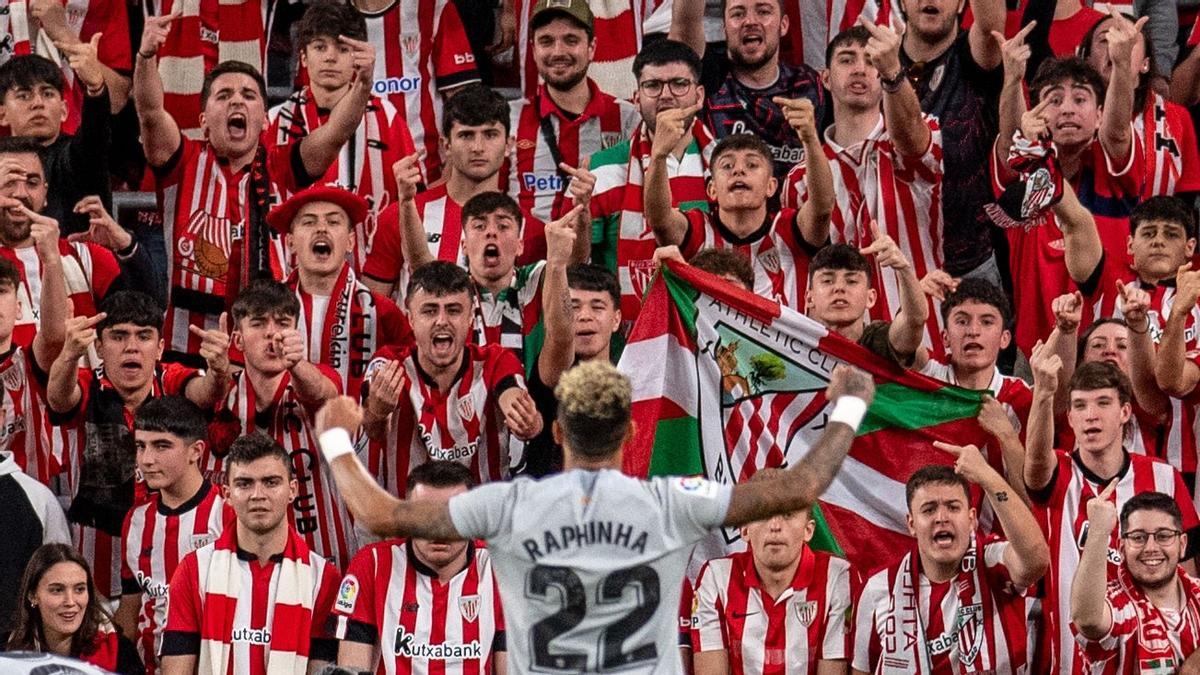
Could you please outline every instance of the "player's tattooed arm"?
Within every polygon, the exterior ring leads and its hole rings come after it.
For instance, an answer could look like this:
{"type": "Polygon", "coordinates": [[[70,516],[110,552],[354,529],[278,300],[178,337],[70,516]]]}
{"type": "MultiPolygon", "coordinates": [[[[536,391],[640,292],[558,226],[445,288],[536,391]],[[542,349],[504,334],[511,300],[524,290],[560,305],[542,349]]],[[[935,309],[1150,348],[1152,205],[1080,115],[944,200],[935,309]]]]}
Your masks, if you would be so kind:
{"type": "Polygon", "coordinates": [[[841,365],[834,369],[826,393],[827,399],[835,402],[835,415],[831,416],[824,432],[801,461],[776,479],[739,484],[734,487],[724,525],[739,525],[810,507],[827,488],[840,468],[856,434],[857,422],[851,424],[837,419],[837,404],[855,399],[869,406],[874,394],[874,382],[869,374],[849,366],[841,365]]]}

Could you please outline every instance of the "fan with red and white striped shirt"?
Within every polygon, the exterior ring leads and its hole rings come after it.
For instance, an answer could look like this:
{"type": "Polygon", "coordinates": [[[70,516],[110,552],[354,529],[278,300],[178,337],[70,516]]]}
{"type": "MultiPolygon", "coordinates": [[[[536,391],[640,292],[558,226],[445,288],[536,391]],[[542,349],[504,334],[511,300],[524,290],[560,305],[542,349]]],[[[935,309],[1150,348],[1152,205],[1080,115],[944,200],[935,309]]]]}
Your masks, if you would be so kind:
{"type": "Polygon", "coordinates": [[[375,671],[378,675],[412,674],[481,675],[491,672],[493,653],[506,651],[504,625],[499,589],[492,569],[490,553],[480,544],[468,542],[465,566],[446,581],[440,579],[437,572],[417,558],[411,540],[388,540],[367,546],[355,556],[342,582],[334,609],[337,620],[337,637],[345,641],[378,647],[382,657],[375,671]]]}
{"type": "Polygon", "coordinates": [[[451,0],[399,0],[395,2],[374,3],[382,9],[369,12],[362,9],[364,2],[355,5],[364,16],[367,26],[367,41],[375,47],[376,55],[373,90],[374,94],[389,101],[411,134],[415,147],[426,151],[421,172],[429,182],[441,177],[440,149],[438,145],[444,93],[467,83],[478,81],[475,60],[456,6],[451,0]]]}
{"type": "MultiPolygon", "coordinates": [[[[462,206],[449,196],[444,182],[417,194],[414,201],[427,237],[430,254],[436,259],[454,263],[466,268],[468,263],[462,247],[463,231],[461,212],[462,206]]],[[[393,290],[391,296],[398,304],[402,304],[409,274],[404,255],[398,205],[390,205],[379,214],[372,247],[363,269],[363,275],[386,285],[391,283],[393,290]]]]}
{"type": "Polygon", "coordinates": [[[373,377],[391,362],[398,363],[403,372],[403,390],[397,407],[390,415],[385,438],[371,440],[367,466],[384,488],[402,497],[408,474],[415,467],[431,459],[455,461],[470,467],[476,483],[504,480],[509,476],[509,433],[498,407],[499,396],[512,387],[524,388],[524,371],[520,362],[508,349],[496,344],[481,345],[467,344],[462,367],[448,392],[442,393],[436,384],[417,364],[417,346],[398,349],[384,347],[368,367],[367,390],[373,377]]]}
{"type": "Polygon", "coordinates": [[[729,670],[734,675],[756,675],[777,672],[780,667],[791,673],[817,674],[818,661],[847,659],[847,620],[851,604],[849,563],[826,553],[813,551],[805,545],[800,551],[794,576],[788,587],[774,598],[765,591],[751,551],[741,552],[706,562],[697,580],[693,634],[693,647],[698,659],[703,652],[725,651],[729,670]]]}
{"type": "MultiPolygon", "coordinates": [[[[319,461],[316,436],[312,422],[313,412],[298,396],[291,372],[283,372],[273,393],[256,392],[248,369],[235,373],[227,397],[218,405],[210,431],[211,441],[202,465],[205,475],[215,482],[225,482],[224,458],[229,446],[225,444],[239,436],[258,431],[265,434],[281,446],[291,458],[295,478],[300,486],[288,512],[289,519],[311,550],[344,568],[358,548],[357,535],[330,473],[328,464],[319,461]]],[[[321,364],[313,364],[325,378],[336,384],[340,380],[332,369],[321,364]]]]}
{"type": "MultiPolygon", "coordinates": [[[[851,148],[839,147],[827,129],[823,146],[833,175],[835,201],[830,223],[830,240],[865,248],[872,242],[870,224],[872,220],[899,245],[919,279],[942,266],[943,226],[941,190],[943,172],[941,134],[936,118],[923,116],[930,133],[929,146],[920,157],[904,157],[895,150],[882,113],[878,123],[862,143],[851,148]]],[[[875,286],[880,290],[881,300],[871,310],[872,320],[889,320],[899,312],[901,293],[897,276],[877,268],[875,286]]],[[[798,207],[808,199],[806,162],[801,162],[789,172],[781,196],[782,205],[798,207]]],[[[923,343],[934,355],[943,353],[941,316],[930,298],[930,310],[923,343]]]]}
{"type": "MultiPolygon", "coordinates": [[[[1069,615],[1071,584],[1088,530],[1086,503],[1098,495],[1108,482],[1087,466],[1080,450],[1070,453],[1058,451],[1052,480],[1041,489],[1029,489],[1034,512],[1049,543],[1051,564],[1045,579],[1045,595],[1043,599],[1043,636],[1038,663],[1038,672],[1058,672],[1077,675],[1085,672],[1071,631],[1069,615]]],[[[1113,498],[1119,511],[1126,501],[1136,494],[1151,491],[1161,492],[1175,499],[1181,511],[1183,530],[1194,536],[1200,536],[1200,521],[1190,495],[1178,471],[1165,462],[1142,455],[1135,455],[1122,451],[1125,461],[1116,476],[1117,484],[1113,498]]],[[[1113,531],[1109,546],[1109,578],[1113,577],[1121,559],[1117,538],[1119,533],[1113,531]]],[[[1194,555],[1194,548],[1190,546],[1185,558],[1194,555]]]]}
{"type": "Polygon", "coordinates": [[[61,445],[56,446],[51,440],[55,430],[50,424],[44,396],[44,383],[31,348],[13,347],[0,363],[0,379],[4,384],[0,405],[3,411],[3,425],[0,429],[0,450],[12,451],[14,460],[21,469],[44,485],[50,485],[52,479],[60,473],[64,464],[61,445]]]}
{"type": "Polygon", "coordinates": [[[122,533],[123,550],[121,576],[123,604],[126,596],[134,596],[137,607],[137,647],[149,675],[157,673],[157,655],[162,632],[167,620],[167,598],[170,581],[181,560],[190,553],[216,540],[233,513],[225,505],[217,487],[205,481],[197,494],[177,508],[168,508],[157,493],[151,496],[150,501],[131,510],[126,518],[122,533]]]}

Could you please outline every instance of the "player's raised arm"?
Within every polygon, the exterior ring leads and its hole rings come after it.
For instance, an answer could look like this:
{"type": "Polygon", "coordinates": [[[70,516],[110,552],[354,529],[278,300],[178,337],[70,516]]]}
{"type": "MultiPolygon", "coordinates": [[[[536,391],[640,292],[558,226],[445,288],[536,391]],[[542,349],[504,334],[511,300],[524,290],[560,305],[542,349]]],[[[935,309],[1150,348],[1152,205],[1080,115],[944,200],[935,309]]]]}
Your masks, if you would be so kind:
{"type": "Polygon", "coordinates": [[[447,541],[461,538],[451,520],[448,505],[444,503],[399,500],[381,488],[363,466],[355,454],[351,436],[357,433],[362,422],[363,411],[357,402],[346,396],[339,396],[328,401],[317,413],[316,424],[322,453],[329,464],[339,491],[347,507],[358,523],[380,537],[408,536],[447,541]]]}
{"type": "Polygon", "coordinates": [[[871,376],[864,371],[845,365],[839,365],[834,369],[826,393],[827,398],[835,403],[825,431],[801,461],[775,479],[739,484],[734,487],[724,525],[734,526],[768,518],[774,515],[787,513],[811,506],[828,487],[841,466],[874,394],[875,388],[871,376]]]}

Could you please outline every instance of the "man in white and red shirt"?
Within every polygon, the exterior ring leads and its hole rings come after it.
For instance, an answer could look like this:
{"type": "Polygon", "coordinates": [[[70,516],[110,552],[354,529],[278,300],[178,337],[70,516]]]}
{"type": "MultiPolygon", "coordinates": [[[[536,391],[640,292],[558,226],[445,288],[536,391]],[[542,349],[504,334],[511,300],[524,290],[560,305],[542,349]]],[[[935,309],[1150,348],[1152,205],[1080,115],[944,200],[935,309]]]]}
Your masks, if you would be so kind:
{"type": "Polygon", "coordinates": [[[373,291],[361,282],[348,260],[359,245],[357,233],[362,222],[370,217],[367,202],[360,196],[339,187],[314,186],[297,193],[267,215],[268,223],[283,236],[296,267],[287,283],[301,302],[297,328],[306,341],[308,362],[327,366],[337,373],[342,391],[357,399],[369,360],[384,346],[400,346],[411,342],[411,329],[406,317],[391,299],[373,291]]]}
{"type": "Polygon", "coordinates": [[[753,262],[757,294],[776,300],[798,311],[804,311],[810,257],[829,240],[829,214],[834,198],[828,163],[821,152],[811,105],[805,98],[787,103],[790,118],[813,157],[813,191],[800,208],[783,208],[773,213],[769,201],[777,187],[770,150],[763,140],[751,134],[735,134],[721,139],[713,150],[708,195],[716,204],[711,214],[698,209],[683,211],[671,207],[672,194],[667,172],[667,158],[685,131],[682,123],[684,114],[696,111],[677,109],[659,114],[644,196],[645,215],[660,246],[677,245],[686,259],[705,247],[731,248],[747,256],[753,262]],[[819,163],[823,180],[817,181],[819,163]]]}
{"type": "Polygon", "coordinates": [[[1185,672],[1180,666],[1195,666],[1197,659],[1191,658],[1200,646],[1200,581],[1179,566],[1188,544],[1179,509],[1172,497],[1154,491],[1139,493],[1124,504],[1119,517],[1122,561],[1115,578],[1105,585],[1096,582],[1099,577],[1106,574],[1109,537],[1118,523],[1118,511],[1106,494],[1114,489],[1111,485],[1098,498],[1088,501],[1087,512],[1091,531],[1099,535],[1086,543],[1073,582],[1071,601],[1072,626],[1088,672],[1121,673],[1185,672]]]}
{"type": "Polygon", "coordinates": [[[228,336],[218,330],[198,333],[206,368],[203,372],[177,364],[162,364],[162,308],[147,295],[134,291],[121,291],[105,299],[97,316],[77,316],[67,319],[64,346],[48,371],[46,397],[56,454],[61,455],[66,471],[65,488],[72,501],[67,516],[73,524],[76,544],[91,564],[98,592],[112,598],[120,594],[121,529],[127,510],[148,500],[149,490],[137,472],[133,432],[134,416],[141,405],[149,399],[165,395],[184,395],[203,409],[210,409],[226,388],[229,376],[228,336]],[[103,365],[94,368],[80,367],[80,359],[88,354],[93,345],[103,365]]]}
{"type": "Polygon", "coordinates": [[[29,138],[0,138],[0,196],[16,201],[0,211],[0,255],[12,261],[22,274],[18,290],[21,311],[16,318],[13,338],[17,344],[29,345],[40,324],[39,310],[50,257],[58,257],[55,266],[62,277],[75,315],[94,315],[100,302],[111,293],[122,288],[138,288],[154,294],[154,289],[159,288],[148,253],[135,244],[132,236],[112,220],[96,196],[81,201],[79,210],[87,212],[94,225],[90,234],[78,234],[69,241],[60,237],[59,222],[40,215],[47,203],[48,186],[37,143],[29,138]]]}
{"type": "MultiPolygon", "coordinates": [[[[727,672],[733,675],[759,675],[785,668],[788,672],[814,674],[832,667],[845,668],[847,623],[851,605],[849,562],[808,547],[816,526],[806,509],[743,525],[740,533],[748,545],[748,550],[706,562],[696,581],[695,625],[692,629],[694,658],[697,673],[727,672]]],[[[750,481],[767,479],[782,473],[783,469],[767,469],[757,472],[750,481]]]]}
{"type": "MultiPolygon", "coordinates": [[[[466,252],[463,247],[462,205],[479,193],[508,189],[500,180],[500,170],[512,146],[509,102],[490,88],[478,83],[465,86],[446,102],[443,114],[441,143],[444,179],[415,195],[416,208],[430,257],[467,266],[466,252]]],[[[400,204],[394,203],[380,214],[370,252],[363,273],[365,283],[374,290],[402,302],[409,272],[406,262],[400,204]]],[[[528,248],[541,233],[541,227],[528,227],[523,237],[528,248]]],[[[540,256],[534,259],[544,258],[545,247],[543,242],[540,256]]]]}
{"type": "MultiPolygon", "coordinates": [[[[891,27],[866,22],[837,34],[827,49],[827,67],[823,78],[829,88],[836,123],[825,130],[825,140],[821,148],[832,167],[833,192],[836,196],[831,216],[830,237],[833,242],[865,247],[872,242],[871,221],[900,245],[919,279],[943,267],[942,166],[941,134],[935,118],[922,115],[917,93],[902,71],[900,59],[901,37],[891,27]],[[876,42],[881,46],[868,49],[868,44],[876,42]]],[[[789,172],[782,194],[782,205],[795,207],[805,202],[811,190],[813,153],[789,172]]],[[[889,320],[901,309],[901,285],[895,275],[876,269],[876,284],[883,297],[872,309],[872,319],[889,320]]],[[[936,356],[942,353],[942,317],[930,300],[930,313],[922,343],[936,356]]]]}
{"type": "MultiPolygon", "coordinates": [[[[66,298],[62,282],[46,284],[40,297],[45,304],[45,325],[34,337],[31,346],[18,345],[14,340],[14,323],[20,311],[18,295],[21,274],[11,261],[0,257],[0,377],[6,384],[0,403],[4,422],[0,430],[0,450],[10,452],[16,466],[45,485],[50,485],[52,478],[62,471],[64,462],[60,450],[52,442],[54,431],[50,425],[45,399],[45,375],[57,355],[55,345],[61,345],[65,332],[66,298]]],[[[61,279],[60,274],[51,274],[46,279],[61,279]]],[[[48,269],[53,270],[53,256],[48,269]]]]}
{"type": "MultiPolygon", "coordinates": [[[[352,90],[355,73],[355,52],[347,47],[339,35],[361,41],[367,41],[366,23],[362,15],[351,6],[339,3],[323,2],[310,5],[294,29],[301,67],[306,69],[309,83],[295,92],[289,99],[270,110],[268,136],[274,146],[288,146],[298,141],[327,122],[333,109],[352,90]]],[[[378,214],[395,199],[395,183],[391,168],[394,163],[415,150],[407,123],[389,100],[371,94],[361,120],[349,140],[318,182],[338,185],[362,197],[369,204],[371,217],[355,224],[357,241],[361,244],[355,249],[354,270],[361,271],[371,244],[378,214]]]]}
{"type": "Polygon", "coordinates": [[[923,675],[949,675],[962,672],[982,672],[1011,675],[1031,672],[1025,590],[1043,577],[1049,565],[1049,552],[1032,512],[1010,485],[989,465],[975,446],[956,446],[935,441],[935,446],[956,456],[955,466],[929,465],[915,471],[906,484],[908,530],[915,539],[912,549],[897,563],[868,577],[854,608],[852,669],[856,673],[911,673],[923,675]],[[972,483],[983,490],[1008,539],[985,537],[979,532],[975,508],[969,506],[972,483]]]}
{"type": "Polygon", "coordinates": [[[415,344],[407,349],[384,349],[369,365],[364,423],[371,442],[369,465],[381,484],[394,494],[402,494],[409,471],[430,460],[454,460],[470,468],[477,483],[507,479],[510,473],[509,434],[527,441],[541,431],[543,420],[525,386],[523,365],[510,351],[497,344],[468,344],[473,316],[473,285],[466,271],[450,262],[432,261],[415,269],[408,285],[406,306],[413,325],[415,344]]]}
{"type": "Polygon", "coordinates": [[[181,127],[164,106],[164,87],[156,66],[157,53],[171,31],[173,16],[147,18],[139,51],[133,91],[146,159],[155,175],[167,249],[169,299],[164,334],[169,359],[195,363],[196,341],[189,338],[189,327],[216,328],[218,319],[249,281],[260,276],[285,277],[287,269],[286,253],[264,220],[270,205],[322,177],[359,125],[371,92],[374,51],[371,45],[348,38],[341,39],[354,52],[355,74],[351,89],[331,111],[328,121],[291,146],[267,148],[260,142],[267,123],[265,82],[256,68],[240,61],[226,61],[205,72],[201,93],[203,142],[183,137],[181,127]]]}
{"type": "Polygon", "coordinates": [[[124,635],[134,641],[149,675],[158,671],[158,648],[167,616],[167,597],[170,580],[184,556],[216,540],[223,528],[227,514],[218,487],[208,482],[200,471],[207,434],[207,426],[203,412],[184,397],[167,396],[148,401],[136,412],[134,430],[138,468],[152,494],[148,502],[132,509],[125,518],[122,533],[123,548],[121,578],[122,590],[121,601],[114,616],[114,622],[124,635]]]}
{"type": "MultiPolygon", "coordinates": [[[[643,188],[651,161],[651,151],[658,116],[667,111],[690,108],[703,102],[704,90],[700,82],[701,61],[691,48],[677,41],[666,39],[647,44],[634,59],[633,71],[639,85],[634,98],[642,118],[631,138],[592,155],[587,166],[597,180],[591,204],[592,228],[592,261],[615,272],[620,280],[622,320],[626,330],[632,326],[640,310],[642,297],[655,269],[653,255],[658,246],[653,228],[648,225],[644,216],[643,188]]],[[[706,182],[715,138],[696,113],[682,119],[685,132],[666,158],[666,169],[671,190],[671,208],[709,210],[706,182]]]]}
{"type": "Polygon", "coordinates": [[[662,0],[575,0],[571,2],[537,2],[533,0],[511,0],[506,4],[513,7],[517,27],[516,42],[516,61],[521,77],[522,92],[527,96],[534,96],[539,82],[540,72],[531,37],[534,29],[533,16],[543,6],[557,4],[565,5],[574,4],[585,6],[593,13],[593,33],[595,37],[595,51],[587,67],[588,75],[597,82],[602,90],[620,99],[632,99],[635,83],[629,74],[631,63],[644,45],[642,40],[644,21],[662,0]]]}
{"type": "Polygon", "coordinates": [[[335,661],[337,646],[326,627],[338,592],[339,573],[334,565],[309,548],[288,518],[291,503],[301,491],[293,471],[294,462],[284,449],[259,432],[238,439],[230,449],[224,494],[237,519],[227,524],[217,540],[187,555],[175,571],[168,590],[168,613],[161,646],[162,673],[184,673],[258,675],[316,672],[323,663],[335,661]]]}
{"type": "Polygon", "coordinates": [[[479,80],[474,56],[454,0],[363,0],[352,5],[365,17],[367,25],[367,40],[380,56],[375,63],[373,92],[393,105],[410,132],[416,148],[426,152],[421,168],[425,179],[432,182],[440,177],[442,169],[438,142],[443,103],[464,85],[479,80]]]}
{"type": "MultiPolygon", "coordinates": [[[[500,597],[488,550],[475,541],[446,542],[412,538],[386,540],[366,547],[356,555],[342,581],[334,611],[339,639],[338,665],[359,672],[373,671],[379,675],[419,672],[440,672],[448,675],[502,671],[506,660],[505,632],[500,597]]],[[[433,461],[414,468],[407,480],[407,497],[414,501],[444,502],[474,486],[470,470],[457,462],[433,461]]]]}
{"type": "Polygon", "coordinates": [[[530,20],[531,50],[542,82],[536,93],[513,106],[512,121],[516,141],[507,166],[508,193],[517,198],[523,210],[544,222],[559,218],[572,207],[567,196],[572,176],[570,172],[584,164],[591,155],[631,137],[639,120],[638,111],[633,105],[601,90],[587,75],[589,65],[596,52],[594,18],[586,0],[542,0],[535,8],[530,20]]]}
{"type": "Polygon", "coordinates": [[[299,488],[288,517],[310,550],[344,568],[357,549],[357,536],[326,467],[320,464],[311,419],[320,403],[341,393],[340,379],[331,367],[308,360],[309,346],[298,329],[300,302],[293,290],[279,282],[263,279],[252,282],[235,302],[230,315],[233,321],[233,344],[244,356],[245,368],[234,375],[230,388],[215,409],[203,470],[215,483],[228,471],[224,459],[234,438],[257,431],[264,433],[288,453],[299,488]]]}
{"type": "MultiPolygon", "coordinates": [[[[1034,374],[1033,402],[1027,432],[1024,481],[1041,529],[1050,546],[1051,566],[1044,585],[1043,610],[1043,632],[1036,672],[1081,673],[1075,642],[1070,629],[1070,588],[1088,530],[1086,503],[1113,481],[1117,487],[1106,495],[1120,509],[1134,494],[1154,490],[1171,496],[1179,506],[1185,531],[1200,534],[1200,521],[1179,472],[1163,461],[1126,451],[1123,444],[1126,425],[1131,415],[1129,379],[1115,366],[1107,362],[1086,363],[1075,370],[1068,387],[1069,403],[1067,421],[1075,435],[1075,446],[1070,452],[1053,450],[1053,398],[1062,361],[1043,346],[1034,352],[1030,361],[1034,374]]],[[[1121,558],[1114,534],[1109,542],[1107,579],[1112,579],[1121,558]]],[[[1183,558],[1191,560],[1195,551],[1188,551],[1183,558]]]]}

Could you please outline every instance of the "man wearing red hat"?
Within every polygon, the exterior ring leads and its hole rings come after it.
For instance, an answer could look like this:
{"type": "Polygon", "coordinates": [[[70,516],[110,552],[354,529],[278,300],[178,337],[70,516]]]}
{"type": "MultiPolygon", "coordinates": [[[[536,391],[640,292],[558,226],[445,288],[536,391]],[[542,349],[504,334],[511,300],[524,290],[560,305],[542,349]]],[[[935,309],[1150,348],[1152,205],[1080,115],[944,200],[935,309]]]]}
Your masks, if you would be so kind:
{"type": "Polygon", "coordinates": [[[339,187],[320,185],[297,193],[267,215],[267,221],[284,239],[295,268],[286,282],[301,302],[297,328],[306,341],[309,362],[327,365],[339,375],[343,392],[357,398],[367,364],[374,353],[386,345],[402,346],[411,342],[412,334],[408,321],[396,304],[384,296],[372,291],[360,281],[349,262],[358,246],[357,227],[368,217],[369,207],[363,197],[339,187]]]}

